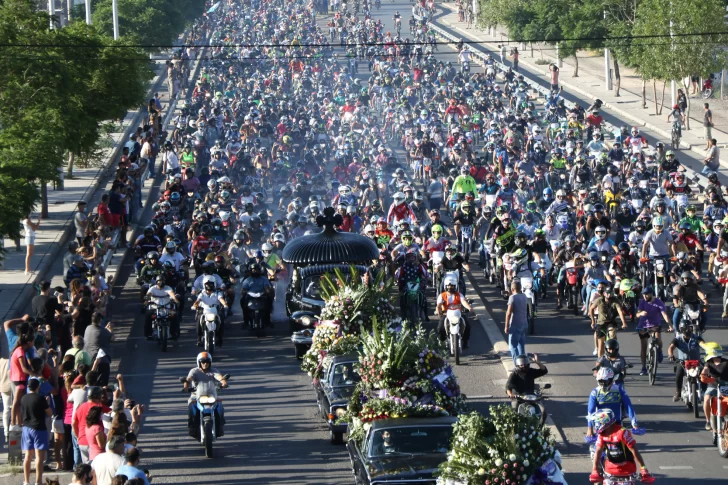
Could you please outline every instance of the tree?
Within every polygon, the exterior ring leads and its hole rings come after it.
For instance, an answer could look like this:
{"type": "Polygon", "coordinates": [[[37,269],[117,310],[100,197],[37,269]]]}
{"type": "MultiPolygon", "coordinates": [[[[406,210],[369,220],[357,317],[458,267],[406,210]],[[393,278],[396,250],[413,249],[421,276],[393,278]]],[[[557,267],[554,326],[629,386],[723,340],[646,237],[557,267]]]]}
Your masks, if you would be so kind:
{"type": "MultiPolygon", "coordinates": [[[[642,0],[637,9],[631,47],[633,65],[644,79],[671,81],[681,79],[686,90],[689,77],[693,75],[706,76],[721,69],[726,63],[726,54],[722,46],[726,43],[726,36],[712,33],[725,31],[723,15],[725,11],[722,0],[707,0],[693,4],[686,4],[670,0],[642,0]]],[[[689,118],[690,102],[688,97],[687,117],[689,118]]]]}
{"type": "Polygon", "coordinates": [[[559,10],[558,22],[564,39],[573,39],[560,42],[560,52],[564,57],[573,56],[575,60],[575,66],[573,77],[578,77],[578,70],[579,66],[577,52],[581,49],[592,49],[601,47],[604,43],[603,39],[606,35],[607,31],[604,20],[604,10],[601,2],[584,2],[576,0],[562,0],[562,6],[559,10]]]}

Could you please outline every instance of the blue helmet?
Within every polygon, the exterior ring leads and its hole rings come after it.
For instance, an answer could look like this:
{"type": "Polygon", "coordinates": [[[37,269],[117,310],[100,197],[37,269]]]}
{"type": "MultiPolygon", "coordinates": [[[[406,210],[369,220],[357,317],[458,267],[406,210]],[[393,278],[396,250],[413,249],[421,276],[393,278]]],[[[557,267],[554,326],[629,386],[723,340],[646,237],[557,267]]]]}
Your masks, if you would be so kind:
{"type": "Polygon", "coordinates": [[[547,201],[549,201],[553,199],[553,191],[552,189],[548,187],[543,190],[543,199],[547,201]]]}

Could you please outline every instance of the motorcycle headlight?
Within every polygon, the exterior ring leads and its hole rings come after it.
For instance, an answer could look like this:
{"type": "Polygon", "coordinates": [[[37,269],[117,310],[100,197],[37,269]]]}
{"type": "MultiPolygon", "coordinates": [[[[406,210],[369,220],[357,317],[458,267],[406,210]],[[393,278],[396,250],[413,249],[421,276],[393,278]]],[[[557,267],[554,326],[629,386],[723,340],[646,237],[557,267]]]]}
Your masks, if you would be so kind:
{"type": "Polygon", "coordinates": [[[216,397],[210,396],[202,396],[198,399],[201,404],[213,404],[217,401],[216,397]]]}
{"type": "Polygon", "coordinates": [[[655,263],[655,265],[656,269],[663,270],[664,268],[665,263],[664,260],[657,260],[655,263]]]}
{"type": "Polygon", "coordinates": [[[699,373],[699,369],[697,367],[695,368],[689,369],[687,370],[687,374],[688,376],[693,378],[697,377],[699,373]]]}

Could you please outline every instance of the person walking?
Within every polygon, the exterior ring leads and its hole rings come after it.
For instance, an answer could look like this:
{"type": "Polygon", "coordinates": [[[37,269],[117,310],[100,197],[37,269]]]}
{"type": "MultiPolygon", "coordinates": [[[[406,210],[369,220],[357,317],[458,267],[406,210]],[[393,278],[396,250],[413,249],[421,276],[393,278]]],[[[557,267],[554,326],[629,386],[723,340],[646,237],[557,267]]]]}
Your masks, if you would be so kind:
{"type": "Polygon", "coordinates": [[[22,222],[24,229],[24,236],[26,247],[25,270],[25,275],[31,275],[31,259],[34,253],[34,249],[36,237],[36,232],[39,228],[40,224],[40,215],[38,218],[37,222],[33,222],[31,218],[31,214],[29,214],[22,222]]]}
{"type": "Polygon", "coordinates": [[[49,436],[45,418],[52,416],[52,411],[47,399],[39,395],[40,381],[34,378],[28,380],[27,389],[28,393],[21,399],[22,430],[21,447],[25,454],[23,465],[24,479],[25,484],[30,484],[31,465],[34,458],[36,459],[35,467],[36,471],[36,484],[43,483],[43,475],[46,453],[49,448],[49,436]]]}
{"type": "Polygon", "coordinates": [[[712,137],[712,129],[713,125],[712,112],[709,107],[709,103],[704,103],[704,123],[703,121],[704,129],[704,133],[706,141],[706,150],[710,149],[712,137]]]}
{"type": "Polygon", "coordinates": [[[519,60],[519,53],[517,47],[514,47],[511,52],[511,56],[513,60],[513,70],[517,72],[518,72],[519,68],[518,66],[519,60]]]}
{"type": "Polygon", "coordinates": [[[80,201],[77,206],[77,211],[74,217],[74,223],[76,230],[76,239],[81,246],[86,235],[86,231],[88,224],[88,217],[86,213],[87,205],[86,201],[80,201]]]}
{"type": "Polygon", "coordinates": [[[526,333],[528,325],[527,318],[527,307],[528,299],[522,292],[520,281],[513,281],[511,284],[511,294],[508,300],[505,321],[505,334],[508,335],[508,344],[514,363],[517,356],[526,354],[525,346],[526,340],[526,333]]]}

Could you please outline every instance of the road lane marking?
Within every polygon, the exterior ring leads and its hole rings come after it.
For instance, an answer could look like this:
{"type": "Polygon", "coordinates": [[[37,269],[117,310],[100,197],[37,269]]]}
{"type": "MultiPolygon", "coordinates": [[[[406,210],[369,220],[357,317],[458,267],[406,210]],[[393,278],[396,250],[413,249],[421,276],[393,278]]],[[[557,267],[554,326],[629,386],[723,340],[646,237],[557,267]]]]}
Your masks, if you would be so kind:
{"type": "Polygon", "coordinates": [[[683,466],[677,465],[679,466],[660,466],[659,469],[664,470],[691,470],[694,468],[691,466],[683,466]]]}
{"type": "Polygon", "coordinates": [[[468,395],[467,398],[470,399],[489,399],[493,398],[493,395],[489,395],[475,396],[468,395]]]}

